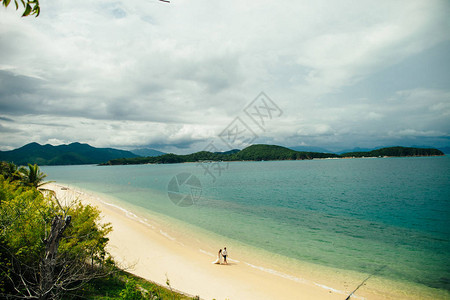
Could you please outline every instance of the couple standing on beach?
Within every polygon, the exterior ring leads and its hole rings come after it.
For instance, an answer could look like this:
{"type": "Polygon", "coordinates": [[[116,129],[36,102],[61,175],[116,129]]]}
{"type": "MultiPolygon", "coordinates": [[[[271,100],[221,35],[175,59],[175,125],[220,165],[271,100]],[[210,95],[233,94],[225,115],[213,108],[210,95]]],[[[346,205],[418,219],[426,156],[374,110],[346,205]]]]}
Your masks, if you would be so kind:
{"type": "Polygon", "coordinates": [[[222,264],[222,256],[223,258],[223,264],[228,264],[227,261],[227,251],[225,246],[224,249],[220,249],[218,253],[218,258],[212,263],[215,264],[222,264]]]}

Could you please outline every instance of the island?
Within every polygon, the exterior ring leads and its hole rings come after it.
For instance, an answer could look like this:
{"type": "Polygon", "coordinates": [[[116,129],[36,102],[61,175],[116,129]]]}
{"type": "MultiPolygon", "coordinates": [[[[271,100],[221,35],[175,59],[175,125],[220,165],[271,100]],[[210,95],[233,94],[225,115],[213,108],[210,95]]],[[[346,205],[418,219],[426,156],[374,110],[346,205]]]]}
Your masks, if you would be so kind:
{"type": "Polygon", "coordinates": [[[397,157],[420,156],[441,156],[445,154],[438,149],[430,148],[396,147],[388,147],[365,152],[351,152],[340,154],[331,153],[311,152],[296,151],[282,146],[274,145],[257,144],[249,146],[242,150],[233,150],[225,152],[214,152],[202,151],[185,155],[178,155],[172,153],[154,157],[138,157],[113,159],[100,165],[117,165],[140,164],[164,164],[194,162],[217,161],[266,161],[289,160],[301,160],[320,159],[343,158],[378,157],[397,157]]]}

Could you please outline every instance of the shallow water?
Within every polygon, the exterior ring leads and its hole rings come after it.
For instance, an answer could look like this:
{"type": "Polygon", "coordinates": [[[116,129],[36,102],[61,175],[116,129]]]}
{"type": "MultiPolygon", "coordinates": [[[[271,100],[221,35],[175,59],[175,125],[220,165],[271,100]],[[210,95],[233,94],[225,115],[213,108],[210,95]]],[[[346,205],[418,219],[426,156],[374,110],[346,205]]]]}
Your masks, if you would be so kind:
{"type": "Polygon", "coordinates": [[[218,165],[180,164],[168,165],[100,166],[76,166],[42,167],[51,179],[112,196],[124,202],[162,214],[267,251],[298,260],[325,266],[370,274],[384,266],[378,275],[386,278],[442,290],[450,291],[450,184],[450,157],[352,159],[266,162],[235,162],[218,165]],[[194,205],[183,207],[176,205],[169,199],[167,191],[175,188],[173,177],[181,173],[187,173],[198,178],[201,186],[197,188],[196,183],[180,185],[179,196],[189,195],[184,201],[195,200],[194,205]],[[204,172],[208,165],[212,173],[204,172]]]}

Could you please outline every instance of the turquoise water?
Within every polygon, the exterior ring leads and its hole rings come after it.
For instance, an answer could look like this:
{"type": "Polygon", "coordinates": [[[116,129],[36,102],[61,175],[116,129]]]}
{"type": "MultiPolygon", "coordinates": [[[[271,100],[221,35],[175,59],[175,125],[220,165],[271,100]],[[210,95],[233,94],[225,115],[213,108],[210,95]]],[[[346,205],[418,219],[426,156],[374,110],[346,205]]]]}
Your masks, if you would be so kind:
{"type": "MultiPolygon", "coordinates": [[[[450,156],[440,157],[352,159],[302,161],[258,162],[234,162],[222,165],[221,175],[215,170],[216,181],[197,164],[114,166],[77,166],[43,167],[50,180],[55,180],[109,195],[121,200],[179,220],[262,249],[299,260],[336,268],[371,273],[384,265],[380,275],[389,279],[399,280],[448,291],[450,287],[450,156]],[[192,206],[182,207],[175,205],[169,198],[167,192],[169,183],[174,176],[184,172],[192,174],[201,181],[201,197],[192,206]]],[[[190,189],[183,186],[180,193],[190,193],[190,189]]]]}

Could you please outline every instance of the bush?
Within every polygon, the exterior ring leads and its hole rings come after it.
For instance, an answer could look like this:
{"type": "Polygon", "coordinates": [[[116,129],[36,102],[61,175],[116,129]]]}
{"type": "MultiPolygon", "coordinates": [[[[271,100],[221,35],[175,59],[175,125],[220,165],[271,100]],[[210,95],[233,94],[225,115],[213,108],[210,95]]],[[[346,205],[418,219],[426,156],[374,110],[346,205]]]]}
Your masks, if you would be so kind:
{"type": "Polygon", "coordinates": [[[10,298],[21,297],[48,299],[60,298],[67,293],[78,289],[92,279],[109,273],[108,256],[105,248],[108,241],[106,235],[112,230],[109,224],[99,225],[100,215],[98,210],[90,206],[76,203],[71,207],[61,207],[50,193],[46,198],[35,187],[23,186],[17,181],[6,180],[0,174],[0,297],[10,298]]]}

